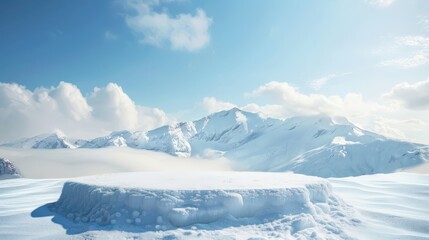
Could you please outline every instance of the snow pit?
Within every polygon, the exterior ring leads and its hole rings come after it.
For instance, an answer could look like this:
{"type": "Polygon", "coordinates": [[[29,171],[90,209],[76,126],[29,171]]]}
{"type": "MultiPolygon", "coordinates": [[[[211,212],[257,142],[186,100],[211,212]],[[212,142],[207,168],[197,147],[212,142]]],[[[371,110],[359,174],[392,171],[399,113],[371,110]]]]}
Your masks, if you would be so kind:
{"type": "MultiPolygon", "coordinates": [[[[49,208],[75,222],[90,223],[101,225],[139,225],[143,227],[148,225],[157,226],[162,229],[166,226],[177,227],[213,222],[228,216],[237,218],[252,217],[263,218],[270,215],[307,214],[312,215],[325,214],[334,209],[339,212],[344,203],[334,195],[328,182],[320,178],[288,173],[223,172],[174,173],[164,172],[144,172],[140,173],[122,173],[76,178],[64,184],[61,195],[58,201],[49,208]]],[[[299,228],[312,226],[312,221],[293,223],[299,228]]]]}

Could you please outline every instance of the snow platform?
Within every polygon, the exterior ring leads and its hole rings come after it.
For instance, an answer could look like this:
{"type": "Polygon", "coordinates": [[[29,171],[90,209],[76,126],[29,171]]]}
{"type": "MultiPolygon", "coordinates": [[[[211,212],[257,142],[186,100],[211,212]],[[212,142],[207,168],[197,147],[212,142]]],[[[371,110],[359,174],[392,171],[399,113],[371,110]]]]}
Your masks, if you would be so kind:
{"type": "Polygon", "coordinates": [[[51,210],[60,214],[77,223],[85,223],[103,225],[129,225],[154,226],[158,228],[165,226],[177,227],[214,222],[226,217],[243,218],[249,218],[254,217],[262,219],[268,215],[325,214],[329,215],[334,208],[337,213],[344,205],[340,199],[332,192],[330,184],[325,180],[320,178],[288,173],[224,172],[192,172],[187,173],[171,172],[141,172],[139,173],[121,173],[75,178],[71,181],[65,182],[59,200],[50,207],[51,210]]]}

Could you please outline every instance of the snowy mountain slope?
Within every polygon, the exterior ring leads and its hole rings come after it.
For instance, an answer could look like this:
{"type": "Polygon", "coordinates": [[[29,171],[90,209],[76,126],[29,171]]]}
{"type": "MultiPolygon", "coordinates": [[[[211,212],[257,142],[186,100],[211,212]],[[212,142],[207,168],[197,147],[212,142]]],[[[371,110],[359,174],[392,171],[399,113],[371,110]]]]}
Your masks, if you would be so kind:
{"type": "Polygon", "coordinates": [[[70,148],[76,148],[85,143],[85,140],[74,140],[66,138],[65,136],[59,133],[53,133],[51,134],[44,134],[25,139],[22,139],[12,142],[1,145],[1,146],[28,149],[28,148],[43,149],[47,149],[70,148]]]}
{"type": "Polygon", "coordinates": [[[257,114],[243,111],[237,108],[226,111],[222,111],[192,122],[184,122],[173,125],[165,126],[146,132],[138,132],[121,131],[80,144],[67,142],[65,138],[56,137],[44,138],[43,141],[30,139],[15,143],[7,146],[42,148],[65,147],[99,148],[115,146],[120,147],[126,146],[133,148],[165,152],[174,156],[187,157],[194,156],[204,158],[212,158],[225,157],[232,161],[236,169],[242,170],[265,171],[293,171],[299,173],[326,177],[335,176],[353,176],[365,174],[393,172],[400,169],[417,165],[429,161],[429,147],[422,145],[390,139],[375,133],[363,130],[343,118],[335,118],[323,115],[295,117],[283,120],[264,118],[257,114]]]}
{"type": "Polygon", "coordinates": [[[274,127],[271,131],[265,132],[263,136],[225,153],[228,159],[235,160],[235,167],[245,170],[282,171],[292,171],[300,173],[325,177],[355,176],[367,174],[393,172],[400,169],[429,161],[429,150],[427,146],[389,139],[377,134],[363,130],[346,121],[339,122],[326,116],[314,116],[287,119],[280,125],[274,127]]]}
{"type": "Polygon", "coordinates": [[[265,119],[257,115],[259,114],[242,111],[237,108],[230,109],[232,110],[218,112],[194,122],[196,129],[196,135],[190,139],[191,144],[194,148],[193,154],[197,154],[201,150],[205,148],[214,148],[221,151],[227,151],[244,144],[258,137],[275,125],[281,124],[282,120],[272,119],[265,119]]]}
{"type": "Polygon", "coordinates": [[[99,137],[87,142],[80,147],[87,148],[100,148],[113,146],[117,147],[121,147],[128,146],[127,144],[130,140],[133,134],[131,132],[127,131],[119,131],[115,132],[112,132],[109,136],[99,137]]]}
{"type": "Polygon", "coordinates": [[[170,126],[164,126],[147,132],[135,131],[137,132],[122,131],[114,132],[107,136],[94,139],[81,146],[83,148],[99,148],[115,146],[116,147],[124,147],[126,146],[134,148],[165,152],[175,156],[190,157],[191,153],[191,147],[188,141],[195,133],[195,128],[192,122],[185,122],[170,126]]]}
{"type": "Polygon", "coordinates": [[[410,143],[390,140],[377,140],[366,144],[332,144],[328,146],[304,153],[293,159],[287,163],[279,164],[276,168],[270,169],[277,171],[292,171],[298,173],[302,173],[324,177],[338,177],[355,176],[367,174],[382,173],[389,173],[412,166],[418,165],[428,160],[429,152],[429,148],[410,143]]]}
{"type": "Polygon", "coordinates": [[[115,132],[107,136],[95,139],[82,146],[85,148],[97,148],[113,146],[126,146],[136,148],[165,152],[176,156],[187,157],[198,154],[206,149],[211,148],[224,151],[229,150],[259,136],[266,129],[276,124],[280,124],[282,120],[268,119],[262,119],[258,114],[245,112],[233,107],[233,109],[216,113],[193,122],[184,122],[173,125],[165,126],[146,132],[131,132],[127,131],[115,132]]]}
{"type": "Polygon", "coordinates": [[[20,177],[20,175],[18,169],[12,163],[12,162],[5,158],[0,157],[0,180],[2,179],[15,178],[20,177]]]}

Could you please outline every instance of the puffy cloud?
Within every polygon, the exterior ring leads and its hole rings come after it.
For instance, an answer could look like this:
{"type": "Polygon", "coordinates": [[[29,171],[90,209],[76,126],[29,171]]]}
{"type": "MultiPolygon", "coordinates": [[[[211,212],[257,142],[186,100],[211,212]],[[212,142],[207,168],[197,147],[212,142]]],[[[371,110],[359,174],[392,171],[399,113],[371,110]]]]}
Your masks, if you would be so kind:
{"type": "Polygon", "coordinates": [[[205,97],[202,102],[201,104],[204,109],[209,113],[219,112],[220,111],[224,110],[228,110],[234,107],[236,107],[236,105],[228,102],[220,101],[213,97],[205,97]]]}
{"type": "Polygon", "coordinates": [[[52,132],[60,130],[70,137],[78,137],[89,138],[101,135],[116,130],[148,130],[171,122],[164,112],[156,108],[150,108],[136,105],[122,89],[118,84],[109,83],[106,87],[96,89],[85,98],[77,86],[69,83],[61,82],[58,86],[49,88],[37,88],[31,91],[20,85],[12,83],[0,83],[0,142],[9,141],[18,138],[31,136],[43,133],[52,132]]]}
{"type": "Polygon", "coordinates": [[[49,91],[43,90],[39,90],[35,92],[43,95],[38,97],[48,97],[42,94],[48,93],[50,97],[54,100],[57,105],[59,111],[60,111],[66,116],[68,116],[77,121],[87,118],[92,110],[78,88],[74,85],[69,83],[62,82],[55,88],[53,88],[49,91]]]}
{"type": "Polygon", "coordinates": [[[428,80],[422,81],[412,84],[405,82],[400,83],[396,85],[387,93],[383,95],[383,99],[390,100],[397,102],[402,106],[408,108],[418,110],[429,110],[429,78],[428,80]]]}
{"type": "Polygon", "coordinates": [[[175,121],[174,119],[170,119],[166,114],[165,112],[160,109],[156,108],[150,108],[141,106],[137,106],[138,116],[139,121],[138,124],[138,129],[149,130],[153,129],[155,126],[159,126],[174,123],[175,121]]]}
{"type": "Polygon", "coordinates": [[[127,1],[127,7],[133,10],[135,14],[126,16],[126,22],[129,27],[136,32],[143,35],[140,42],[157,46],[162,46],[165,42],[169,43],[172,49],[194,51],[203,48],[209,43],[210,39],[209,28],[212,22],[211,18],[207,17],[203,9],[197,9],[195,15],[187,14],[179,14],[174,17],[169,16],[167,12],[158,12],[154,10],[155,6],[159,5],[159,1],[127,1]]]}
{"type": "Polygon", "coordinates": [[[270,117],[280,119],[284,119],[285,117],[282,110],[283,110],[283,105],[273,104],[259,105],[254,103],[250,103],[242,107],[242,109],[246,111],[258,113],[262,116],[267,118],[270,117]]]}
{"type": "Polygon", "coordinates": [[[345,116],[352,119],[355,118],[363,118],[382,107],[374,103],[366,102],[363,99],[362,95],[357,93],[349,93],[344,96],[328,96],[320,94],[303,94],[296,88],[285,82],[270,82],[263,85],[251,93],[251,96],[263,96],[271,98],[275,104],[283,106],[281,109],[277,108],[275,110],[278,115],[280,111],[284,117],[299,115],[310,115],[323,113],[331,115],[338,115],[345,116]]]}
{"type": "Polygon", "coordinates": [[[114,83],[110,83],[104,88],[95,88],[93,93],[89,96],[88,101],[93,108],[93,116],[96,118],[106,122],[106,123],[112,127],[115,126],[120,128],[118,129],[135,129],[137,125],[138,121],[138,114],[136,106],[134,102],[130,99],[128,95],[124,93],[121,87],[114,83]]]}

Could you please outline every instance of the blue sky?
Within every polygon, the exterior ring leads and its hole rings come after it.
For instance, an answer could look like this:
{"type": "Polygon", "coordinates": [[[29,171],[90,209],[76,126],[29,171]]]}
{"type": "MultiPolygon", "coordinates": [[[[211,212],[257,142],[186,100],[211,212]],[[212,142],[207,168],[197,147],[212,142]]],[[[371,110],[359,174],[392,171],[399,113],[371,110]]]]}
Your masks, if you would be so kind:
{"type": "MultiPolygon", "coordinates": [[[[227,106],[236,105],[242,107],[252,103],[262,105],[281,105],[285,103],[272,98],[270,93],[261,94],[260,88],[271,82],[285,83],[304,96],[315,94],[327,97],[337,96],[343,98],[350,93],[360,94],[367,103],[386,106],[378,100],[390,92],[394,86],[408,82],[412,88],[429,77],[429,1],[420,0],[292,1],[86,1],[59,1],[55,0],[37,1],[0,1],[0,83],[16,83],[31,91],[41,87],[49,88],[57,86],[62,81],[75,85],[85,97],[91,94],[95,87],[103,87],[110,83],[115,83],[138,105],[160,109],[178,120],[188,120],[210,112],[204,105],[204,98],[211,97],[214,105],[227,106]],[[183,32],[192,40],[175,39],[174,31],[183,32]],[[170,32],[165,33],[165,24],[169,25],[170,32]],[[197,25],[187,25],[191,21],[197,25]]],[[[418,105],[410,115],[412,120],[429,121],[427,108],[424,103],[423,110],[418,105]]],[[[396,109],[394,113],[387,111],[385,118],[401,121],[409,120],[402,117],[405,112],[396,109]]],[[[396,99],[401,108],[407,108],[407,99],[396,99]]],[[[364,125],[369,121],[367,116],[355,120],[364,125]]],[[[416,139],[414,132],[405,135],[416,139]]],[[[292,114],[288,109],[286,116],[292,114]]]]}

